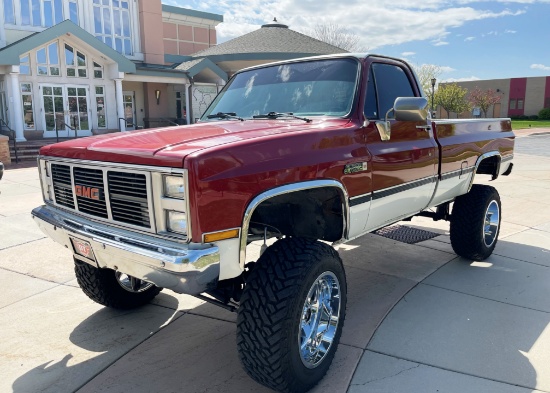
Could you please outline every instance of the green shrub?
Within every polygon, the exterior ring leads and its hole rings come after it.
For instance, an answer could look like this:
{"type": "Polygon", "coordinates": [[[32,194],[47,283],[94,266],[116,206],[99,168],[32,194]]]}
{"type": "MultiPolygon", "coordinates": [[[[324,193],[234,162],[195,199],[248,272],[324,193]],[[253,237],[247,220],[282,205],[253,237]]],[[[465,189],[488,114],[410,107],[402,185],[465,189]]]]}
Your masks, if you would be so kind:
{"type": "Polygon", "coordinates": [[[541,120],[550,120],[550,108],[544,108],[539,111],[538,118],[541,120]]]}
{"type": "Polygon", "coordinates": [[[524,115],[521,115],[517,118],[520,120],[528,120],[528,116],[524,115]]]}
{"type": "Polygon", "coordinates": [[[539,116],[537,115],[530,115],[529,118],[529,120],[538,120],[539,118],[539,116]]]}

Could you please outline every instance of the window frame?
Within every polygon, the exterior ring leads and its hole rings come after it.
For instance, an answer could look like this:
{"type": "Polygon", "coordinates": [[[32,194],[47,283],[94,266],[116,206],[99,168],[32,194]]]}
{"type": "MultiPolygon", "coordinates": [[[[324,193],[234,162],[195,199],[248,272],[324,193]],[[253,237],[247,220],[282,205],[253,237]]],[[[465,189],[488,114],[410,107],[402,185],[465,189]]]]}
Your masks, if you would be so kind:
{"type": "Polygon", "coordinates": [[[47,44],[36,49],[35,51],[36,67],[37,71],[36,76],[48,76],[61,77],[61,64],[59,50],[60,44],[59,46],[59,41],[54,41],[47,44]],[[50,47],[55,44],[56,45],[57,57],[57,64],[53,63],[50,63],[50,47]],[[39,61],[38,54],[43,48],[45,50],[46,58],[46,63],[42,63],[39,61]],[[40,73],[39,67],[46,67],[48,73],[40,73]],[[58,72],[57,75],[52,73],[52,68],[57,68],[58,72]]]}
{"type": "Polygon", "coordinates": [[[23,110],[23,125],[25,130],[36,130],[36,121],[34,101],[33,92],[33,84],[30,82],[21,82],[20,85],[21,102],[23,110]],[[28,127],[25,117],[26,117],[25,102],[24,97],[30,97],[31,108],[30,110],[32,115],[33,123],[33,127],[28,127]],[[23,91],[23,85],[30,85],[30,91],[23,91]]]}

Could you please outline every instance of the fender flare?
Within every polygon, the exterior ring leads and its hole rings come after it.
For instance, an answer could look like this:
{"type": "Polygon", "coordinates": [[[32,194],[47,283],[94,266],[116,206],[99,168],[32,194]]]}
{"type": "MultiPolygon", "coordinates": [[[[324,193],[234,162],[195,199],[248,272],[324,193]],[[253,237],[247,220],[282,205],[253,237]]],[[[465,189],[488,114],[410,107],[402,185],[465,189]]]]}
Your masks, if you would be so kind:
{"type": "Polygon", "coordinates": [[[343,201],[344,217],[343,228],[344,226],[343,239],[347,238],[350,209],[349,204],[349,198],[348,193],[343,184],[335,180],[324,179],[322,180],[314,180],[288,184],[268,190],[254,197],[248,205],[244,214],[241,228],[240,249],[239,256],[241,268],[244,269],[246,255],[247,237],[251,219],[256,208],[264,202],[274,197],[285,194],[312,189],[330,187],[337,188],[341,195],[343,201]]]}
{"type": "Polygon", "coordinates": [[[493,180],[494,180],[498,177],[500,170],[500,164],[502,160],[502,157],[499,151],[490,151],[479,156],[476,161],[468,189],[468,193],[470,191],[473,185],[474,179],[480,165],[482,161],[486,159],[491,157],[498,156],[498,161],[496,173],[496,176],[493,175],[493,180]]]}

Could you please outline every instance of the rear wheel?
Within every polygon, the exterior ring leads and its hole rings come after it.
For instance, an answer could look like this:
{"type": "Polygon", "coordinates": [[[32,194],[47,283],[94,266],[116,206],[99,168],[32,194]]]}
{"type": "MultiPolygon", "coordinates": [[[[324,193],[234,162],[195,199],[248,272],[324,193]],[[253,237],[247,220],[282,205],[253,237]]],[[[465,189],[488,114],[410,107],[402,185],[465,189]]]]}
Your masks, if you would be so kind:
{"type": "Polygon", "coordinates": [[[110,269],[99,269],[85,263],[75,260],[75,272],[79,286],[89,298],[98,303],[111,308],[128,309],[139,307],[151,301],[161,290],[153,284],[147,282],[110,269]]]}
{"type": "Polygon", "coordinates": [[[451,219],[450,232],[451,243],[454,251],[459,255],[469,259],[480,260],[484,260],[492,254],[497,242],[500,228],[501,216],[501,203],[499,195],[496,189],[490,186],[482,185],[473,185],[469,193],[458,197],[454,203],[451,219]]]}
{"type": "Polygon", "coordinates": [[[295,238],[288,238],[279,241],[266,250],[259,260],[246,283],[238,312],[237,342],[240,359],[248,374],[259,383],[282,392],[305,392],[318,383],[326,373],[332,361],[341,335],[346,305],[346,278],[341,260],[337,252],[328,245],[317,241],[295,238]]]}

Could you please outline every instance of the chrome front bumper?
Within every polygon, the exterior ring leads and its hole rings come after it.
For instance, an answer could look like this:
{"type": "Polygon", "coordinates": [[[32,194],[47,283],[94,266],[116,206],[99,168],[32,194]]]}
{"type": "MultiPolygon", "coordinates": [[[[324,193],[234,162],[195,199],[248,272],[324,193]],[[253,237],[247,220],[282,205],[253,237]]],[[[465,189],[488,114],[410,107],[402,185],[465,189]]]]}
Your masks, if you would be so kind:
{"type": "Polygon", "coordinates": [[[183,244],[133,232],[99,223],[45,205],[32,210],[33,219],[44,233],[73,252],[75,258],[93,265],[98,268],[109,268],[154,284],[159,287],[170,289],[178,293],[194,295],[216,287],[219,275],[220,254],[218,247],[210,244],[183,244]],[[94,260],[83,257],[75,252],[71,238],[83,240],[89,243],[95,256],[94,260]]]}

